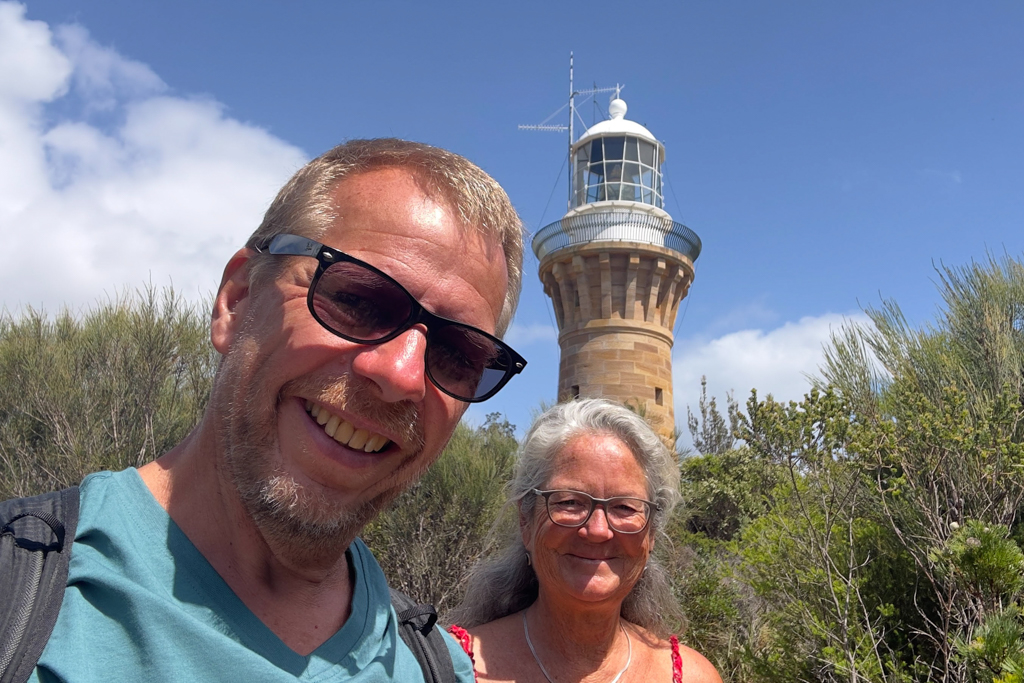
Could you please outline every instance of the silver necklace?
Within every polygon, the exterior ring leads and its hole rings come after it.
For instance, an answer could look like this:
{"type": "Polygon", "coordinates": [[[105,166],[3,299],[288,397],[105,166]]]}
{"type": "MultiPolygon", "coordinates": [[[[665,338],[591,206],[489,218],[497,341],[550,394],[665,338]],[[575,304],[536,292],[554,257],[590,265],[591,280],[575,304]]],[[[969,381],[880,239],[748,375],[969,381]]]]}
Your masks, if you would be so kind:
{"type": "MultiPolygon", "coordinates": [[[[534,659],[548,683],[555,683],[552,678],[548,673],[538,656],[530,637],[527,622],[525,610],[523,612],[523,622],[525,638],[534,659]]],[[[631,663],[632,650],[631,647],[631,640],[620,619],[619,626],[626,638],[628,651],[626,664],[623,668],[609,683],[617,683],[628,669],[631,663]]]]}

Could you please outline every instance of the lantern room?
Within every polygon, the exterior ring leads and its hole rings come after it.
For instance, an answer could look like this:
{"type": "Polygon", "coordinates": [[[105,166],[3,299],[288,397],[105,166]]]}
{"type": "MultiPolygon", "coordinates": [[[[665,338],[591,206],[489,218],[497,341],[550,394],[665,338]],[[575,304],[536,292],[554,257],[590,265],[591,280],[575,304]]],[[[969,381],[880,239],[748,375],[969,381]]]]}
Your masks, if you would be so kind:
{"type": "Polygon", "coordinates": [[[662,209],[663,200],[661,165],[665,157],[664,147],[644,126],[624,118],[627,111],[627,104],[616,96],[609,105],[609,119],[595,124],[572,146],[573,174],[573,189],[569,211],[591,204],[611,201],[632,202],[662,209]]]}

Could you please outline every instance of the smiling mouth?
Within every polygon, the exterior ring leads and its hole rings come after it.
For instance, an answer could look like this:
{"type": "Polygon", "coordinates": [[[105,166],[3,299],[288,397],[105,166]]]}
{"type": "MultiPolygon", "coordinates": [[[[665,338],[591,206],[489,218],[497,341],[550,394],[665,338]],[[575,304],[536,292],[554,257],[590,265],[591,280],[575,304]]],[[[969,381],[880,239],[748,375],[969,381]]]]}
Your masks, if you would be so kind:
{"type": "Polygon", "coordinates": [[[305,409],[323,428],[326,434],[339,443],[354,450],[358,450],[368,453],[379,453],[389,446],[392,442],[385,436],[363,429],[358,429],[349,422],[332,413],[325,407],[317,403],[306,400],[305,409]]]}
{"type": "Polygon", "coordinates": [[[598,558],[576,555],[572,554],[571,557],[588,562],[598,563],[610,561],[611,558],[602,557],[598,558]]]}

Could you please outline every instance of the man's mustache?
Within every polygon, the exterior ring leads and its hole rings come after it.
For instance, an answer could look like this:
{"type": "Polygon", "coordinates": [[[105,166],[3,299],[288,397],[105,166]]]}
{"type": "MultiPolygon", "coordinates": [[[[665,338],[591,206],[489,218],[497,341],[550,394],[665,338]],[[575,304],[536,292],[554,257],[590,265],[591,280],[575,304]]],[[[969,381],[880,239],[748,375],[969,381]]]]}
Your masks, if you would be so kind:
{"type": "Polygon", "coordinates": [[[365,418],[375,431],[379,430],[396,436],[403,449],[412,452],[418,452],[424,445],[423,429],[417,405],[409,401],[387,402],[376,397],[377,388],[369,381],[346,374],[315,374],[298,378],[289,382],[282,388],[281,397],[303,396],[323,405],[341,408],[351,414],[365,418]]]}

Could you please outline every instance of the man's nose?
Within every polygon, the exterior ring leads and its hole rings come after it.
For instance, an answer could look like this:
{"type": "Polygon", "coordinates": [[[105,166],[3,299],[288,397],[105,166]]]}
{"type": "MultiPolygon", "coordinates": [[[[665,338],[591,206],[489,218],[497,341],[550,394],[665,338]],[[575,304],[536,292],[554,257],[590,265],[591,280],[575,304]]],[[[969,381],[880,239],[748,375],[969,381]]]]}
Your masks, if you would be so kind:
{"type": "Polygon", "coordinates": [[[418,324],[385,343],[363,347],[356,356],[352,365],[354,372],[370,380],[379,387],[382,399],[389,402],[396,402],[404,400],[418,402],[424,398],[426,391],[425,355],[427,342],[424,328],[418,324]]]}

